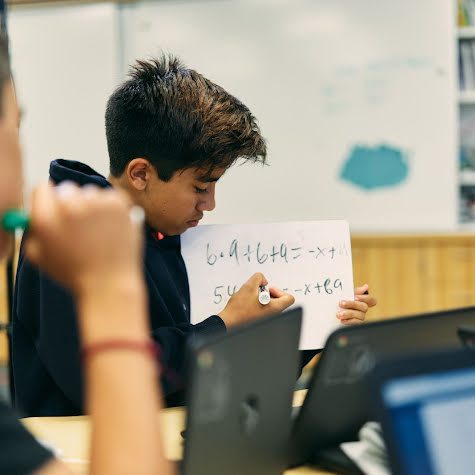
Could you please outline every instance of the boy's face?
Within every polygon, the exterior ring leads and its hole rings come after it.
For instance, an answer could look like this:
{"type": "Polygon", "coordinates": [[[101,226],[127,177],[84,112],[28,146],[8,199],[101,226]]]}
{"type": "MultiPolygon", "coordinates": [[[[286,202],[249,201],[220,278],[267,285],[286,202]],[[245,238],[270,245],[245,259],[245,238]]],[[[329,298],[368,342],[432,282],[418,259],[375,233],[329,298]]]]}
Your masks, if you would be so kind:
{"type": "MultiPolygon", "coordinates": [[[[17,104],[15,90],[12,82],[8,81],[3,85],[2,98],[3,109],[0,115],[0,218],[7,209],[20,207],[22,203],[22,187],[23,183],[22,158],[19,137],[19,131],[20,111],[17,104]]],[[[0,229],[0,259],[6,257],[11,250],[13,241],[12,237],[0,229]]]]}
{"type": "Polygon", "coordinates": [[[156,173],[151,175],[145,199],[141,204],[144,208],[148,224],[154,229],[166,235],[179,235],[191,227],[197,226],[205,211],[212,211],[215,207],[215,192],[216,182],[224,173],[226,169],[216,169],[210,174],[200,168],[191,168],[176,172],[168,182],[161,181],[156,173]]]}

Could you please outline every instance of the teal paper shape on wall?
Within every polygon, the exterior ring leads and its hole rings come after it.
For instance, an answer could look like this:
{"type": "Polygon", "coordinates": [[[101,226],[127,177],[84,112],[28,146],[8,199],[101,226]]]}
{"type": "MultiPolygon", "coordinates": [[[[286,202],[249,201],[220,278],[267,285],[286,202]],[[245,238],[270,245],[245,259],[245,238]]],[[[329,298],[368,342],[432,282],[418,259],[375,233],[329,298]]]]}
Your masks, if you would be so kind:
{"type": "Polygon", "coordinates": [[[409,172],[409,163],[407,154],[400,149],[386,144],[372,147],[363,145],[359,145],[353,146],[348,157],[342,167],[340,175],[341,179],[348,182],[357,187],[367,190],[372,190],[400,185],[407,179],[409,172]]]}

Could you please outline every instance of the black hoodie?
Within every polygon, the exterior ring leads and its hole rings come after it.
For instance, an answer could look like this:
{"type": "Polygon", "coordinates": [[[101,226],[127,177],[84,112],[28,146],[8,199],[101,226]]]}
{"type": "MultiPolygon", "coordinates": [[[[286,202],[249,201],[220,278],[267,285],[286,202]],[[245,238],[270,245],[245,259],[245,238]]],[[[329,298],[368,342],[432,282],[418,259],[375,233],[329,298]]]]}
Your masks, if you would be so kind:
{"type": "MultiPolygon", "coordinates": [[[[83,385],[78,332],[73,301],[70,293],[37,270],[20,252],[15,290],[12,321],[13,325],[12,354],[14,382],[15,402],[25,416],[62,416],[83,414],[83,385]]],[[[226,330],[224,323],[218,316],[212,316],[197,325],[190,324],[190,300],[186,268],[180,252],[180,236],[165,237],[159,241],[152,229],[146,229],[144,269],[149,298],[150,321],[153,339],[159,343],[162,349],[161,360],[164,368],[162,380],[163,390],[168,405],[184,404],[183,392],[185,384],[185,345],[188,337],[226,330]]],[[[94,184],[100,187],[111,187],[110,183],[102,176],[85,164],[59,159],[50,164],[50,177],[55,184],[68,180],[81,185],[94,184]]]]}

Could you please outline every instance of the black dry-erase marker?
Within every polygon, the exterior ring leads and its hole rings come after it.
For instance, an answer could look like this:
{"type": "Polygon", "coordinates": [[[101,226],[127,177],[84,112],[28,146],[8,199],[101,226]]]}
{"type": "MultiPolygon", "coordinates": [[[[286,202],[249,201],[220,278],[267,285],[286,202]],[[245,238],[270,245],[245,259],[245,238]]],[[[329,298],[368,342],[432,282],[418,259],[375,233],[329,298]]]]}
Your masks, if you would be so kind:
{"type": "Polygon", "coordinates": [[[259,302],[263,305],[267,305],[270,301],[271,298],[270,295],[269,291],[266,286],[261,285],[260,287],[259,285],[259,298],[258,296],[259,302]]]}

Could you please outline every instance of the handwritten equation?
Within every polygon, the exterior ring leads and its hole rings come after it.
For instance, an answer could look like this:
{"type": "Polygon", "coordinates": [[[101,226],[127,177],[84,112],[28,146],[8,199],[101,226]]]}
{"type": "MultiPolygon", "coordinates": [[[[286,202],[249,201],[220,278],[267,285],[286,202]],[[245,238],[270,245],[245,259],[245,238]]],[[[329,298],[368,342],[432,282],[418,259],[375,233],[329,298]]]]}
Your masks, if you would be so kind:
{"type": "Polygon", "coordinates": [[[240,243],[238,239],[233,239],[229,246],[224,246],[221,250],[217,249],[210,243],[206,243],[206,261],[208,265],[212,266],[221,260],[228,260],[235,261],[236,264],[247,263],[255,263],[260,264],[281,262],[286,263],[309,258],[316,260],[325,260],[330,261],[340,256],[348,257],[349,253],[346,244],[328,245],[316,244],[312,247],[308,247],[293,245],[283,242],[267,246],[258,241],[252,244],[244,243],[240,243]]]}
{"type": "Polygon", "coordinates": [[[202,225],[188,230],[180,236],[182,253],[188,273],[191,303],[191,323],[198,323],[208,316],[218,314],[242,286],[254,273],[261,272],[269,282],[269,286],[278,288],[294,296],[296,305],[303,306],[304,312],[300,349],[322,348],[329,333],[341,324],[334,316],[339,307],[339,301],[353,299],[353,281],[350,230],[347,221],[333,221],[293,221],[271,223],[202,225]]]}
{"type": "MultiPolygon", "coordinates": [[[[333,279],[327,278],[320,281],[321,282],[311,283],[304,283],[303,285],[291,288],[283,288],[282,290],[296,296],[307,296],[330,295],[343,292],[343,284],[340,278],[333,279]]],[[[240,289],[237,285],[219,285],[214,288],[213,299],[214,297],[213,303],[217,305],[222,303],[226,303],[229,298],[240,289]]]]}

